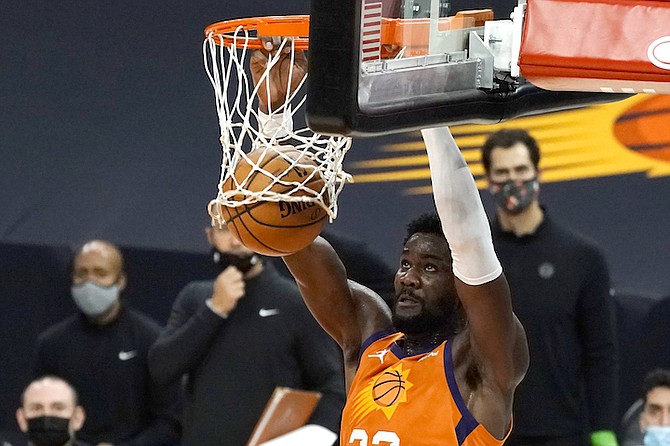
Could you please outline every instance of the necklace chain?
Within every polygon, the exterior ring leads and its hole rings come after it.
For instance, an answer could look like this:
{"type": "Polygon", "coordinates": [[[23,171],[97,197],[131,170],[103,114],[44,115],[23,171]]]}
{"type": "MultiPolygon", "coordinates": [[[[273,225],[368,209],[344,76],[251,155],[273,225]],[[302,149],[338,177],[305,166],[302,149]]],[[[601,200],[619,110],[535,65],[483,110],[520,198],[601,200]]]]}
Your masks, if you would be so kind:
{"type": "Polygon", "coordinates": [[[448,338],[443,332],[433,332],[428,336],[420,338],[412,339],[409,338],[405,335],[403,339],[403,351],[408,356],[412,356],[418,353],[432,350],[448,338]]]}

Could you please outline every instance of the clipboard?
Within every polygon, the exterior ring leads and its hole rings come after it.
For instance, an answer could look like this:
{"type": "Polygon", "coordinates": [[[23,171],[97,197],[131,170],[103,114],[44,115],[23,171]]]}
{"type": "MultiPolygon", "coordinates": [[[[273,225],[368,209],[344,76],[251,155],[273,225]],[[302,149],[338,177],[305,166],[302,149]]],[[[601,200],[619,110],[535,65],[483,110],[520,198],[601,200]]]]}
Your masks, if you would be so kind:
{"type": "Polygon", "coordinates": [[[294,430],[305,425],[309,419],[321,397],[321,393],[314,391],[299,390],[286,387],[276,387],[266,405],[262,414],[254,428],[246,446],[257,446],[262,443],[294,430]]]}

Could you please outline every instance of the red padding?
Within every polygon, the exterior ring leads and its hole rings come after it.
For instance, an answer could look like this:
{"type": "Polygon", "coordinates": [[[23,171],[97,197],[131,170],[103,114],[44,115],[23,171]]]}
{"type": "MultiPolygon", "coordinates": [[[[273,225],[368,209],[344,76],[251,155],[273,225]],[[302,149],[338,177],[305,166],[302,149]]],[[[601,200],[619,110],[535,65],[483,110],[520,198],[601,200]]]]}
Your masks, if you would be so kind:
{"type": "Polygon", "coordinates": [[[670,94],[670,1],[618,0],[528,0],[519,60],[521,74],[534,85],[548,90],[638,92],[670,94]]]}

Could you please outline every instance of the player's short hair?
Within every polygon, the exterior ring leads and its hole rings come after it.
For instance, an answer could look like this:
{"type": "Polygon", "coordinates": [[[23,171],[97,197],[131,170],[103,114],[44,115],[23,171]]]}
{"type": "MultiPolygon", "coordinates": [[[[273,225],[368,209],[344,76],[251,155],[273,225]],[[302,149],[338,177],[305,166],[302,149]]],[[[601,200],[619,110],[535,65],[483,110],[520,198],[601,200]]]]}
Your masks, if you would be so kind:
{"type": "Polygon", "coordinates": [[[655,369],[647,374],[643,380],[642,389],[642,397],[645,403],[648,393],[654,389],[660,387],[664,387],[670,389],[670,370],[664,369],[655,369]]]}
{"type": "Polygon", "coordinates": [[[494,148],[501,148],[505,149],[510,148],[517,143],[522,143],[527,147],[530,158],[536,170],[538,170],[540,159],[540,152],[538,142],[528,132],[522,129],[503,129],[492,134],[488,137],[481,149],[481,160],[486,173],[489,174],[491,159],[491,153],[494,148]]]}
{"type": "Polygon", "coordinates": [[[64,384],[72,393],[74,406],[79,406],[79,395],[75,388],[65,379],[59,376],[53,375],[43,375],[33,380],[26,386],[21,395],[21,406],[25,405],[25,396],[28,389],[31,385],[44,381],[50,380],[60,382],[64,384]]]}
{"type": "Polygon", "coordinates": [[[406,229],[406,235],[403,244],[407,242],[411,236],[417,233],[425,233],[438,235],[444,238],[445,236],[441,224],[441,222],[438,216],[435,212],[431,212],[422,214],[408,223],[406,229]]]}
{"type": "MultiPolygon", "coordinates": [[[[410,221],[407,225],[405,238],[402,244],[406,244],[410,237],[417,233],[435,234],[441,237],[446,241],[446,237],[443,230],[440,218],[435,212],[427,212],[410,221]]],[[[451,250],[447,242],[447,249],[451,259],[451,250]]]]}

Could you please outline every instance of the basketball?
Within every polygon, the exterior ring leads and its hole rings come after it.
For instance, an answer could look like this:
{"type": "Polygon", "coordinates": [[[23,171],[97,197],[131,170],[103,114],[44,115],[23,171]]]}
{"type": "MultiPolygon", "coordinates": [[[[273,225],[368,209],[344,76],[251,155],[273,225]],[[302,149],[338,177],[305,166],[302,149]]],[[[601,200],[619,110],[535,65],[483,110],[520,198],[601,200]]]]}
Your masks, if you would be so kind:
{"type": "Polygon", "coordinates": [[[636,104],[621,115],[614,124],[613,131],[616,138],[626,147],[644,156],[664,161],[670,161],[670,144],[667,134],[667,129],[670,118],[670,95],[657,95],[636,104]]]}
{"type": "Polygon", "coordinates": [[[384,407],[388,407],[396,403],[401,394],[404,389],[404,381],[402,375],[396,370],[391,371],[385,371],[382,375],[376,382],[373,387],[373,397],[375,402],[379,405],[384,407]]]}
{"type": "MultiPolygon", "coordinates": [[[[328,218],[327,212],[318,204],[311,202],[259,201],[255,203],[234,207],[221,206],[222,215],[230,231],[240,242],[253,251],[266,256],[281,256],[294,253],[306,247],[319,235],[328,218]]],[[[281,176],[282,181],[303,183],[316,170],[316,174],[303,185],[319,193],[324,183],[314,162],[289,145],[275,150],[256,149],[248,153],[249,161],[241,158],[232,176],[222,183],[222,190],[235,190],[233,177],[239,183],[246,181],[244,188],[255,193],[269,188],[269,192],[286,193],[296,186],[279,183],[273,184],[274,176],[281,176]],[[291,160],[299,159],[300,166],[291,167],[291,160]],[[272,175],[253,169],[252,163],[272,175]]],[[[297,190],[291,196],[316,196],[310,190],[297,190]]]]}

